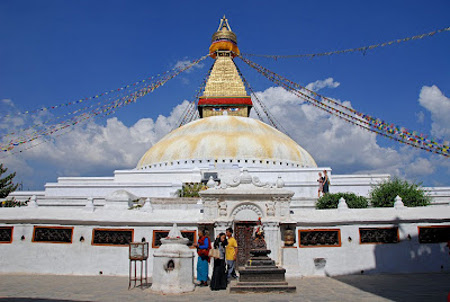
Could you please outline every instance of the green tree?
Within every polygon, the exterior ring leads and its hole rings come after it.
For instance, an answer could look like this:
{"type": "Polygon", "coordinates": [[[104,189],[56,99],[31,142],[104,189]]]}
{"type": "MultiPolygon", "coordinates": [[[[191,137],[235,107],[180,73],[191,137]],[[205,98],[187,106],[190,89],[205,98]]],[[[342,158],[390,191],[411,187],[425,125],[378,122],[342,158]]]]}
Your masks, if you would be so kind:
{"type": "Polygon", "coordinates": [[[182,188],[181,190],[177,190],[177,195],[180,197],[199,197],[199,192],[208,188],[203,184],[201,183],[185,183],[182,188]]]}
{"type": "Polygon", "coordinates": [[[339,199],[344,198],[349,208],[368,208],[368,199],[362,196],[359,196],[353,193],[329,193],[319,198],[316,204],[316,209],[335,209],[338,207],[339,199]]]}
{"type": "Polygon", "coordinates": [[[425,206],[430,204],[431,198],[425,194],[425,190],[421,189],[420,184],[410,183],[405,180],[402,180],[396,177],[383,182],[376,186],[371,190],[370,195],[371,203],[373,207],[393,207],[395,200],[395,196],[400,196],[405,206],[410,207],[425,206]]]}
{"type": "Polygon", "coordinates": [[[19,184],[13,184],[13,182],[12,181],[16,174],[15,172],[8,175],[2,178],[2,175],[8,170],[6,167],[4,168],[3,164],[0,164],[0,198],[6,198],[10,193],[15,191],[17,189],[18,185],[19,184]]]}

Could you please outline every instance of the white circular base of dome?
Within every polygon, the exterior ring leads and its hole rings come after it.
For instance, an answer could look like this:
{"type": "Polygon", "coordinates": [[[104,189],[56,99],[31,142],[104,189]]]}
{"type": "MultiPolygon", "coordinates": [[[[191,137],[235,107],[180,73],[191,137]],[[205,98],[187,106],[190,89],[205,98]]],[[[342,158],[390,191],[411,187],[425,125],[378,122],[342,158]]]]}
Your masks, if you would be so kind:
{"type": "Polygon", "coordinates": [[[267,160],[253,159],[182,159],[173,161],[156,163],[138,168],[139,170],[158,169],[186,169],[201,168],[212,169],[243,168],[243,167],[250,168],[290,169],[295,168],[309,168],[297,162],[289,161],[272,160],[268,159],[267,160]]]}
{"type": "Polygon", "coordinates": [[[176,129],[167,135],[146,152],[137,165],[137,169],[181,167],[206,167],[219,165],[257,167],[297,167],[318,167],[310,154],[285,134],[262,122],[251,118],[235,116],[213,116],[195,121],[176,129]]]}

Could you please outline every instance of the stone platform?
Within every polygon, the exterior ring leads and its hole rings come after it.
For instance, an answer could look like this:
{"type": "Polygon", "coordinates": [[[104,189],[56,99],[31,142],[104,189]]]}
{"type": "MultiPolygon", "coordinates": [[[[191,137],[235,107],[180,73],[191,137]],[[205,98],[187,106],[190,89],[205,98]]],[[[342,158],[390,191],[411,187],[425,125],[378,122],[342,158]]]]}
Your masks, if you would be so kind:
{"type": "Polygon", "coordinates": [[[275,262],[266,255],[271,252],[268,250],[251,251],[252,256],[253,255],[244,267],[239,270],[240,277],[238,282],[230,287],[230,293],[246,293],[251,292],[258,293],[275,292],[296,293],[296,286],[290,286],[286,280],[285,276],[286,270],[275,265],[275,262]]]}
{"type": "MultiPolygon", "coordinates": [[[[212,292],[209,287],[196,287],[194,292],[175,295],[164,295],[150,291],[149,287],[128,289],[128,276],[108,276],[104,275],[90,276],[22,274],[0,274],[0,302],[10,301],[19,302],[58,301],[131,302],[154,301],[181,302],[192,301],[237,302],[241,301],[252,302],[296,301],[309,302],[337,301],[356,302],[379,302],[402,301],[414,302],[433,301],[446,301],[449,291],[450,273],[423,274],[367,275],[351,275],[335,277],[306,277],[288,278],[289,283],[296,286],[298,290],[296,293],[286,293],[282,295],[278,293],[256,293],[252,294],[238,293],[230,295],[228,290],[212,292]]],[[[232,285],[237,281],[232,281],[232,285]]]]}

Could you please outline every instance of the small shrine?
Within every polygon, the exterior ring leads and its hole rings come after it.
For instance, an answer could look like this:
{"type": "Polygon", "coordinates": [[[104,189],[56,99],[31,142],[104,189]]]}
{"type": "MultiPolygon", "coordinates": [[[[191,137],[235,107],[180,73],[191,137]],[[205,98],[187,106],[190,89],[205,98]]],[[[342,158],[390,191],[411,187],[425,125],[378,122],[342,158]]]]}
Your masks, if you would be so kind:
{"type": "Polygon", "coordinates": [[[194,272],[193,263],[194,253],[187,245],[189,240],[183,237],[176,224],[174,224],[167,237],[162,239],[160,248],[154,252],[153,273],[153,282],[151,288],[152,291],[158,292],[164,294],[176,294],[194,291],[195,287],[194,280],[194,272]]]}
{"type": "Polygon", "coordinates": [[[296,286],[289,286],[285,278],[286,270],[275,265],[275,262],[268,255],[272,252],[267,249],[267,245],[264,236],[264,230],[260,219],[252,237],[251,251],[250,252],[251,256],[244,267],[239,270],[240,278],[238,282],[230,288],[230,293],[261,292],[296,292],[296,286]]]}

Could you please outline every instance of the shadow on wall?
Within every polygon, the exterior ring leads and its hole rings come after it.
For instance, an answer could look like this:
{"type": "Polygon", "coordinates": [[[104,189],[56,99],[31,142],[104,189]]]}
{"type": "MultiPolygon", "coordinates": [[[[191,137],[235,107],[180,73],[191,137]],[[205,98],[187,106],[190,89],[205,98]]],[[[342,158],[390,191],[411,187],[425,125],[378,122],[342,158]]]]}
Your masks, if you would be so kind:
{"type": "MultiPolygon", "coordinates": [[[[332,278],[365,291],[396,301],[445,301],[450,291],[450,250],[446,242],[434,243],[423,243],[435,240],[442,240],[431,234],[431,237],[421,237],[419,242],[419,236],[411,236],[407,233],[413,229],[402,229],[401,224],[398,229],[399,233],[406,236],[397,243],[392,243],[376,244],[374,251],[375,261],[375,268],[357,272],[353,275],[337,276],[332,278]]],[[[448,233],[448,227],[446,231],[440,233],[447,237],[448,233]]]]}
{"type": "MultiPolygon", "coordinates": [[[[450,238],[442,238],[443,236],[448,237],[448,227],[446,233],[432,233],[433,229],[429,227],[424,227],[425,231],[422,230],[421,238],[416,235],[410,235],[414,230],[417,235],[417,226],[412,230],[410,225],[408,228],[402,227],[402,224],[397,223],[400,239],[398,243],[387,243],[376,244],[374,251],[375,261],[375,269],[358,272],[362,274],[395,272],[396,273],[418,273],[441,272],[450,272],[450,260],[449,249],[446,241],[450,240],[450,238]],[[443,242],[435,242],[439,240],[443,242]]],[[[437,227],[438,231],[446,230],[441,227],[437,227]]]]}

